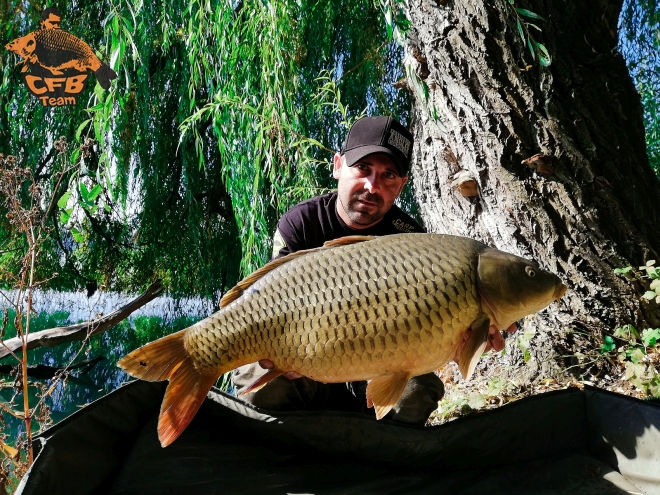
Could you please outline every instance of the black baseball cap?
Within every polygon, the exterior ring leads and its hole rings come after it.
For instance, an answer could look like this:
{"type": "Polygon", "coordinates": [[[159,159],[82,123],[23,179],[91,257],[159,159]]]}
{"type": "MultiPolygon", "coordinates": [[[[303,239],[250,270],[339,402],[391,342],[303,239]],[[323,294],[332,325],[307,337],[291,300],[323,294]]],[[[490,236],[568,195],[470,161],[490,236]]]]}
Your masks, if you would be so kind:
{"type": "Polygon", "coordinates": [[[341,153],[345,158],[347,166],[352,166],[366,156],[377,153],[384,153],[391,157],[402,177],[407,175],[410,167],[413,139],[412,135],[406,128],[393,118],[389,116],[375,116],[371,117],[365,117],[356,121],[350,129],[341,153]]]}

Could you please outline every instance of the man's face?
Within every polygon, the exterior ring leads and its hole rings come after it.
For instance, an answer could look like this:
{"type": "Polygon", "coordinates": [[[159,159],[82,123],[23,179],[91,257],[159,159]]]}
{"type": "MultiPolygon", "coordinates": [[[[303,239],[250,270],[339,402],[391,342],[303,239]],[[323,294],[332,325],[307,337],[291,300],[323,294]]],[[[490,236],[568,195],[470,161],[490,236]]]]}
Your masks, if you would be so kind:
{"type": "Polygon", "coordinates": [[[408,178],[399,176],[399,172],[390,157],[385,154],[374,154],[366,157],[357,162],[351,167],[346,166],[340,155],[336,154],[334,160],[333,177],[338,180],[338,212],[343,221],[350,227],[358,229],[370,227],[380,221],[389,210],[401,192],[408,178]]]}
{"type": "Polygon", "coordinates": [[[43,28],[48,29],[59,29],[60,27],[60,17],[52,13],[51,13],[47,19],[41,21],[41,24],[43,28]]]}

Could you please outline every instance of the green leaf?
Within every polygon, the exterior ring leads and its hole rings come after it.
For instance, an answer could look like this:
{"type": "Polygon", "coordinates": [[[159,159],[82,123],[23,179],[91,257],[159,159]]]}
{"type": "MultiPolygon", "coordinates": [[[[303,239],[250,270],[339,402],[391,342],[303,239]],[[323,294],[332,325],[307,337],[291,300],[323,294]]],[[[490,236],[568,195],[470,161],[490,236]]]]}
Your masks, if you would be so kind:
{"type": "Polygon", "coordinates": [[[639,333],[636,330],[632,325],[624,325],[624,326],[616,329],[613,335],[616,337],[632,340],[639,337],[639,333]]]}
{"type": "Polygon", "coordinates": [[[535,43],[536,47],[538,48],[541,53],[539,55],[539,59],[540,63],[544,66],[549,66],[551,62],[551,58],[549,53],[544,45],[540,43],[536,42],[535,43]]]}
{"type": "Polygon", "coordinates": [[[642,332],[642,341],[646,347],[655,347],[658,342],[660,342],[660,328],[655,329],[647,329],[642,332]]]}
{"type": "Polygon", "coordinates": [[[91,118],[83,121],[78,127],[76,131],[75,136],[76,141],[80,142],[80,137],[82,133],[86,126],[90,123],[92,119],[91,118]]]}
{"type": "Polygon", "coordinates": [[[528,46],[530,50],[532,57],[535,61],[536,58],[536,55],[534,47],[532,43],[531,39],[528,38],[527,41],[528,46]]]}
{"type": "Polygon", "coordinates": [[[524,16],[527,17],[536,19],[545,20],[544,18],[537,14],[526,9],[516,7],[515,9],[519,14],[524,16]]]}
{"type": "Polygon", "coordinates": [[[519,19],[516,19],[518,31],[521,38],[524,44],[525,40],[524,31],[521,23],[519,19]]]}
{"type": "Polygon", "coordinates": [[[60,223],[65,224],[69,221],[70,217],[69,213],[63,212],[60,215],[60,223]]]}
{"type": "Polygon", "coordinates": [[[617,274],[623,274],[627,273],[633,269],[633,267],[632,266],[628,266],[624,268],[618,268],[614,269],[614,273],[617,274]]]}
{"type": "Polygon", "coordinates": [[[74,227],[73,226],[70,230],[74,239],[77,243],[81,243],[84,241],[84,237],[80,231],[74,227]]]}
{"type": "Polygon", "coordinates": [[[524,358],[524,362],[528,362],[531,358],[531,355],[529,351],[527,349],[524,353],[523,360],[524,358]]]}
{"type": "Polygon", "coordinates": [[[89,192],[86,186],[83,182],[79,182],[79,190],[83,201],[88,202],[89,200],[89,192]]]}
{"type": "Polygon", "coordinates": [[[95,138],[99,143],[103,142],[103,141],[101,133],[100,120],[98,119],[94,119],[94,128],[95,138]]]}
{"type": "Polygon", "coordinates": [[[391,9],[388,7],[385,12],[385,21],[386,23],[388,40],[390,41],[394,38],[393,37],[392,12],[391,9]]]}
{"type": "Polygon", "coordinates": [[[473,409],[483,409],[486,405],[486,401],[483,396],[483,395],[478,392],[473,392],[468,398],[468,405],[473,409]]]}
{"type": "Polygon", "coordinates": [[[113,18],[112,23],[112,29],[115,36],[118,36],[119,32],[119,16],[115,15],[113,18]]]}
{"type": "Polygon", "coordinates": [[[68,201],[72,194],[72,192],[70,191],[66,191],[58,201],[57,205],[59,206],[57,207],[64,209],[66,206],[68,201]]]}
{"type": "Polygon", "coordinates": [[[85,109],[85,111],[90,112],[95,112],[100,110],[103,109],[104,105],[103,103],[100,103],[90,108],[85,109]]]}
{"type": "Polygon", "coordinates": [[[79,161],[78,160],[80,153],[80,148],[75,148],[72,153],[70,158],[70,162],[74,164],[75,164],[79,161]]]}
{"type": "Polygon", "coordinates": [[[651,300],[658,296],[657,295],[655,291],[646,291],[642,296],[642,298],[649,300],[651,300]]]}
{"type": "Polygon", "coordinates": [[[89,201],[94,201],[102,191],[102,186],[100,185],[96,185],[89,194],[89,198],[88,196],[89,201]]]}
{"type": "Polygon", "coordinates": [[[615,349],[616,346],[612,337],[608,335],[609,336],[605,336],[604,340],[604,344],[602,344],[601,349],[601,353],[605,353],[610,352],[615,349]]]}
{"type": "Polygon", "coordinates": [[[641,337],[639,333],[635,328],[634,326],[630,325],[629,326],[631,332],[637,339],[641,339],[641,337]]]}
{"type": "Polygon", "coordinates": [[[644,359],[645,353],[643,349],[638,347],[633,350],[630,354],[630,359],[631,359],[633,363],[637,364],[638,363],[644,359]]]}

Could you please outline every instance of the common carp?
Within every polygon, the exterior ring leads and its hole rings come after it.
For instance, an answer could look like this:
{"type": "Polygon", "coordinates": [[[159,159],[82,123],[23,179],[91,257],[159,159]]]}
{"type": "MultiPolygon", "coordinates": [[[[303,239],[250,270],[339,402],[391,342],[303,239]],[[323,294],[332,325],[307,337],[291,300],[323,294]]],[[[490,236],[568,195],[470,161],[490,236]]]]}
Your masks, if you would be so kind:
{"type": "MultiPolygon", "coordinates": [[[[81,73],[89,69],[93,71],[100,85],[105,89],[110,88],[110,80],[117,77],[116,73],[99,59],[87,44],[72,34],[59,28],[51,29],[41,28],[24,36],[20,37],[5,45],[6,49],[24,58],[26,64],[39,65],[54,75],[63,75],[64,70],[71,69],[81,73]]],[[[25,65],[22,71],[26,71],[29,66],[25,65]]]]}
{"type": "Polygon", "coordinates": [[[221,310],[192,326],[141,347],[121,359],[117,364],[132,376],[150,381],[170,380],[161,408],[157,433],[163,447],[174,441],[191,421],[215,381],[221,375],[240,366],[268,358],[275,367],[250,387],[252,391],[285,372],[292,371],[324,383],[368,380],[367,401],[374,406],[379,420],[397,403],[409,378],[435,370],[455,359],[464,378],[469,379],[487,343],[490,324],[502,330],[524,316],[540,310],[563,295],[567,289],[557,276],[540,268],[537,263],[497,250],[469,238],[436,234],[401,234],[381,237],[351,236],[328,242],[320,248],[300,251],[272,261],[247,277],[222,297],[221,310]]]}

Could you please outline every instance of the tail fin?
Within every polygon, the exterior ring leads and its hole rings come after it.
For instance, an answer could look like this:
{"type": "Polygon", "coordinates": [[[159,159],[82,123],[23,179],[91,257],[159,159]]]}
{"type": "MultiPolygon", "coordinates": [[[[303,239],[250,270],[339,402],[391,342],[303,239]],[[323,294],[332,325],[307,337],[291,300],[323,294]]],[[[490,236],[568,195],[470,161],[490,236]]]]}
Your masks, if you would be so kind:
{"type": "Polygon", "coordinates": [[[141,347],[124,357],[118,362],[118,366],[134,377],[149,381],[159,381],[169,379],[170,383],[167,388],[160,412],[158,427],[159,439],[163,448],[170,444],[179,436],[192,420],[205,398],[208,392],[221,373],[207,374],[202,373],[195,368],[193,361],[184,347],[184,335],[187,330],[182,330],[141,347]]]}

